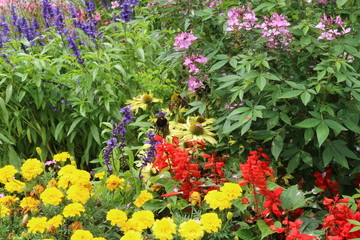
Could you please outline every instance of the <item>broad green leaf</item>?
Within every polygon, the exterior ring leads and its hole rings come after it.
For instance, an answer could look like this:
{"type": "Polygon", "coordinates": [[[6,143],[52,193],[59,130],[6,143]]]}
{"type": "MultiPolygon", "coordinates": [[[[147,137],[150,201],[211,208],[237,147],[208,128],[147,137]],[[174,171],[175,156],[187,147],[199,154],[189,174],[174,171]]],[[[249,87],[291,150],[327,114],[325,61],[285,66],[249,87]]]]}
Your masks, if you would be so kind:
{"type": "Polygon", "coordinates": [[[321,122],[321,120],[314,118],[308,118],[310,119],[306,119],[299,123],[295,124],[295,126],[302,128],[312,128],[319,125],[321,122]]]}
{"type": "Polygon", "coordinates": [[[291,174],[298,166],[300,162],[300,152],[299,152],[294,156],[292,157],[288,164],[287,169],[288,173],[291,174]]]}
{"type": "Polygon", "coordinates": [[[302,221],[303,222],[300,229],[299,229],[301,233],[306,234],[313,234],[315,230],[316,229],[317,229],[319,225],[319,221],[318,220],[314,218],[304,217],[300,217],[300,218],[302,221]]]}
{"type": "Polygon", "coordinates": [[[304,105],[306,106],[309,102],[311,99],[311,95],[310,93],[306,91],[307,92],[303,92],[300,97],[301,97],[301,99],[304,105]]]}
{"type": "Polygon", "coordinates": [[[323,161],[324,163],[324,167],[327,167],[332,160],[334,156],[333,155],[331,149],[330,145],[329,147],[328,145],[324,150],[322,154],[323,161]]]}
{"type": "Polygon", "coordinates": [[[359,134],[360,134],[360,127],[352,121],[347,119],[344,119],[343,122],[348,129],[359,134]]]}
{"type": "Polygon", "coordinates": [[[302,90],[290,90],[292,91],[288,91],[284,93],[284,94],[279,97],[280,98],[284,98],[288,99],[286,98],[291,98],[295,97],[299,95],[304,91],[302,90]]]}
{"type": "Polygon", "coordinates": [[[336,3],[338,7],[342,7],[345,3],[346,5],[347,0],[336,0],[336,3]]]}
{"type": "Polygon", "coordinates": [[[11,84],[9,84],[6,89],[6,96],[5,101],[7,104],[12,96],[13,90],[13,85],[11,84]]]}
{"type": "Polygon", "coordinates": [[[285,209],[289,211],[295,210],[306,206],[305,194],[300,190],[298,190],[298,186],[295,185],[283,191],[280,197],[281,201],[281,206],[285,209]]]}
{"type": "Polygon", "coordinates": [[[312,167],[313,165],[313,159],[310,153],[304,151],[302,152],[301,153],[301,158],[303,161],[303,162],[312,167]]]}
{"type": "Polygon", "coordinates": [[[262,91],[264,89],[267,82],[266,79],[262,76],[260,76],[256,78],[256,84],[260,91],[262,91]]]}
{"type": "Polygon", "coordinates": [[[348,169],[349,169],[348,161],[347,160],[344,155],[339,152],[336,148],[332,147],[330,149],[334,157],[334,161],[338,163],[340,165],[348,169]]]}
{"type": "Polygon", "coordinates": [[[277,135],[272,142],[271,151],[271,152],[275,158],[277,161],[278,159],[278,158],[283,148],[283,138],[279,135],[277,135]]]}
{"type": "Polygon", "coordinates": [[[281,112],[280,115],[281,120],[290,125],[292,125],[291,122],[290,118],[289,117],[286,113],[281,112]]]}
{"type": "Polygon", "coordinates": [[[261,220],[258,220],[257,225],[261,232],[261,239],[263,239],[268,236],[274,233],[275,233],[275,232],[271,230],[267,223],[263,220],[259,219],[261,220]]]}
{"type": "Polygon", "coordinates": [[[337,122],[329,119],[325,119],[327,120],[324,120],[327,125],[331,128],[338,131],[343,131],[347,130],[347,129],[337,122]]]}
{"type": "Polygon", "coordinates": [[[223,60],[221,61],[220,61],[216,63],[210,68],[209,72],[212,72],[219,69],[225,65],[229,60],[223,60]]]}
{"type": "Polygon", "coordinates": [[[312,139],[314,135],[314,132],[312,128],[307,128],[304,133],[304,135],[305,145],[309,143],[312,139]]]}
{"type": "Polygon", "coordinates": [[[325,122],[322,122],[317,126],[316,131],[317,139],[319,143],[319,145],[320,147],[327,138],[329,134],[329,128],[325,122]]]}

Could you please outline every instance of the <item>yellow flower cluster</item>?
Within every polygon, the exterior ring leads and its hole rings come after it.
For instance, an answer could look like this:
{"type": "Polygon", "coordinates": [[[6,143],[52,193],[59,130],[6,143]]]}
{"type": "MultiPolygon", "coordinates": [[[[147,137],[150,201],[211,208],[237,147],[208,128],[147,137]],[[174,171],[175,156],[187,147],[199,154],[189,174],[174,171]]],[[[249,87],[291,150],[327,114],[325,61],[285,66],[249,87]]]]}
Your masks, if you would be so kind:
{"type": "Polygon", "coordinates": [[[24,182],[14,179],[13,180],[6,183],[5,186],[5,190],[11,193],[17,192],[20,193],[24,191],[26,184],[24,182]]]}
{"type": "Polygon", "coordinates": [[[173,234],[176,234],[176,225],[172,219],[168,217],[165,217],[160,220],[156,220],[153,225],[152,230],[155,237],[160,240],[169,240],[173,239],[173,234]]]}
{"type": "Polygon", "coordinates": [[[40,233],[44,233],[48,226],[47,219],[46,217],[34,217],[30,219],[27,224],[28,230],[31,233],[35,233],[39,232],[40,233]]]}
{"type": "Polygon", "coordinates": [[[179,233],[181,237],[185,238],[185,240],[197,240],[201,239],[204,235],[204,231],[203,228],[200,223],[196,221],[191,219],[192,220],[189,220],[180,224],[179,229],[179,233]]]}
{"type": "Polygon", "coordinates": [[[57,206],[61,203],[64,197],[64,195],[62,191],[55,187],[48,187],[41,193],[40,198],[45,205],[48,204],[52,205],[57,206]]]}
{"type": "Polygon", "coordinates": [[[18,171],[16,170],[14,166],[10,165],[3,166],[5,167],[0,168],[0,183],[5,184],[8,182],[13,180],[15,175],[18,171]]]}
{"type": "Polygon", "coordinates": [[[0,218],[4,218],[5,216],[9,216],[10,214],[10,209],[4,205],[0,204],[0,218]]]}
{"type": "Polygon", "coordinates": [[[106,216],[106,220],[110,221],[111,225],[116,225],[120,227],[123,227],[128,219],[126,213],[118,209],[112,209],[108,211],[106,216]]]}
{"type": "Polygon", "coordinates": [[[148,210],[141,210],[143,211],[138,211],[134,213],[130,219],[126,222],[122,228],[123,231],[126,232],[132,230],[139,232],[141,232],[146,229],[152,227],[152,226],[154,223],[154,213],[148,210]]]}
{"type": "Polygon", "coordinates": [[[38,212],[40,201],[37,199],[33,197],[25,197],[21,200],[20,205],[20,207],[24,209],[22,210],[27,210],[33,212],[38,212]]]}
{"type": "Polygon", "coordinates": [[[134,202],[134,205],[138,207],[140,207],[146,202],[149,200],[153,199],[153,195],[149,192],[147,190],[143,190],[143,192],[142,190],[139,196],[138,196],[134,202]]]}
{"type": "Polygon", "coordinates": [[[44,164],[39,160],[35,158],[30,158],[25,161],[21,167],[21,173],[24,179],[28,181],[33,179],[40,175],[44,170],[44,164]]]}
{"type": "Polygon", "coordinates": [[[131,230],[127,232],[124,234],[125,235],[121,237],[120,240],[143,240],[143,238],[140,232],[135,231],[131,230]]]}
{"type": "Polygon", "coordinates": [[[232,200],[236,199],[242,195],[242,190],[240,186],[238,184],[234,183],[225,183],[223,187],[220,188],[220,191],[216,190],[209,191],[205,197],[205,201],[209,204],[212,209],[216,209],[223,210],[227,208],[231,208],[232,204],[232,200]]]}
{"type": "Polygon", "coordinates": [[[71,203],[64,207],[63,212],[63,216],[65,217],[69,217],[80,216],[81,214],[81,212],[85,212],[85,209],[83,205],[79,203],[71,203]]]}
{"type": "Polygon", "coordinates": [[[58,162],[64,162],[71,157],[69,153],[67,152],[64,152],[57,154],[53,156],[53,160],[57,161],[58,162]]]}
{"type": "Polygon", "coordinates": [[[218,232],[219,228],[221,228],[222,221],[221,220],[216,213],[206,213],[201,216],[200,222],[203,227],[204,231],[210,233],[214,232],[218,232]]]}
{"type": "Polygon", "coordinates": [[[117,188],[121,188],[121,190],[124,186],[124,184],[125,180],[113,174],[111,175],[110,175],[106,182],[106,185],[109,190],[113,191],[117,189],[117,188]]]}

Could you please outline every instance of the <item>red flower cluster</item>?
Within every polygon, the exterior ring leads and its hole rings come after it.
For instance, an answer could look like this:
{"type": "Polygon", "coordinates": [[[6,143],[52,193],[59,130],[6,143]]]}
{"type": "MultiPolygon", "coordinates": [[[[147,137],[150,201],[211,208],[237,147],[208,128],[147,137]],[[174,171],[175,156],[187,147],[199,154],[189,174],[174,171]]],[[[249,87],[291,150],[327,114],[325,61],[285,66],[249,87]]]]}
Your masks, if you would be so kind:
{"type": "Polygon", "coordinates": [[[286,237],[286,240],[306,240],[317,239],[315,238],[317,237],[306,234],[301,234],[299,230],[301,226],[302,222],[303,223],[301,219],[297,219],[296,221],[292,222],[290,221],[286,218],[282,223],[284,227],[277,227],[273,225],[270,225],[270,229],[277,232],[278,233],[285,233],[286,237]]]}
{"type": "Polygon", "coordinates": [[[316,172],[316,170],[313,176],[315,177],[315,186],[319,188],[324,190],[324,191],[328,190],[331,196],[334,196],[338,194],[339,192],[338,188],[337,190],[338,184],[338,182],[334,182],[329,179],[331,172],[332,174],[332,169],[329,169],[324,172],[325,173],[316,172]]]}
{"type": "MultiPolygon", "coordinates": [[[[155,162],[154,160],[153,167],[159,171],[168,167],[173,179],[181,182],[180,190],[183,198],[188,199],[192,192],[197,191],[195,192],[205,193],[210,190],[217,189],[217,185],[228,180],[224,178],[223,165],[224,167],[226,157],[218,158],[214,152],[211,156],[205,153],[199,154],[200,151],[205,149],[205,143],[202,141],[190,141],[185,144],[186,148],[180,147],[178,138],[174,137],[172,143],[166,143],[166,140],[159,136],[154,137],[159,143],[156,147],[155,162]],[[215,185],[206,187],[202,186],[205,182],[197,180],[202,177],[208,177],[215,185]],[[196,160],[200,156],[208,160],[208,162],[204,163],[204,169],[201,168],[201,164],[196,160]],[[210,173],[206,172],[210,170],[210,173]]],[[[163,196],[170,196],[168,193],[163,196]]]]}
{"type": "Polygon", "coordinates": [[[252,151],[250,152],[247,160],[245,164],[240,164],[240,168],[242,171],[242,176],[245,181],[240,182],[240,185],[245,185],[249,183],[253,184],[254,185],[258,188],[262,190],[266,190],[267,188],[267,182],[266,182],[268,177],[273,177],[274,170],[269,167],[269,161],[260,161],[261,157],[267,160],[269,159],[269,155],[262,153],[263,149],[259,147],[258,151],[252,151]]]}
{"type": "Polygon", "coordinates": [[[329,210],[329,214],[327,214],[324,220],[323,227],[325,229],[327,229],[326,234],[326,239],[333,240],[342,240],[360,238],[360,230],[352,232],[349,231],[356,226],[347,220],[353,220],[360,221],[360,212],[356,211],[355,213],[349,208],[348,203],[349,203],[348,198],[344,199],[340,199],[339,196],[335,196],[334,199],[326,198],[325,196],[323,203],[329,210]]]}

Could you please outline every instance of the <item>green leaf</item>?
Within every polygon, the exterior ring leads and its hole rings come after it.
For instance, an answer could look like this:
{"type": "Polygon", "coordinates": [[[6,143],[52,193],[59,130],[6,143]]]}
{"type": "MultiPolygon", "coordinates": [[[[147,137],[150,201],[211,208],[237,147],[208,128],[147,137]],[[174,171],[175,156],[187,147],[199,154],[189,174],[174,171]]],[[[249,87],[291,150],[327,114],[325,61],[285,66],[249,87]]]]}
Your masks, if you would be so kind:
{"type": "MultiPolygon", "coordinates": [[[[356,226],[352,228],[349,232],[355,232],[360,230],[360,226],[356,226]]],[[[360,239],[360,238],[356,238],[356,239],[360,239]]],[[[356,240],[354,239],[353,239],[351,240],[356,240]]]]}
{"type": "Polygon", "coordinates": [[[1,133],[0,134],[0,143],[1,145],[3,140],[5,143],[6,143],[14,145],[15,144],[4,135],[1,133]]]}
{"type": "Polygon", "coordinates": [[[334,156],[333,155],[331,149],[330,145],[329,147],[328,145],[324,150],[322,154],[323,161],[324,163],[324,167],[327,167],[332,160],[334,156]]]}
{"type": "Polygon", "coordinates": [[[332,147],[330,148],[332,155],[333,153],[334,159],[334,161],[341,165],[342,166],[348,169],[349,169],[348,162],[344,155],[339,152],[336,148],[332,147]]]}
{"type": "Polygon", "coordinates": [[[64,125],[66,124],[64,123],[66,122],[62,121],[60,122],[59,122],[55,130],[55,132],[54,136],[56,141],[59,141],[59,139],[58,139],[60,134],[62,130],[64,125]]]}
{"type": "Polygon", "coordinates": [[[360,134],[360,127],[352,121],[347,119],[344,119],[343,122],[348,129],[359,134],[360,134]]]}
{"type": "Polygon", "coordinates": [[[268,236],[274,233],[275,233],[275,232],[271,230],[267,223],[263,220],[259,219],[261,220],[258,220],[257,225],[261,232],[261,239],[263,239],[268,236]]]}
{"type": "Polygon", "coordinates": [[[5,102],[8,103],[12,95],[13,89],[13,88],[12,84],[9,84],[6,89],[6,95],[5,102]]]}
{"type": "Polygon", "coordinates": [[[347,130],[347,129],[337,122],[329,119],[325,119],[327,120],[324,120],[327,125],[331,128],[338,131],[343,131],[347,130]]]}
{"type": "Polygon", "coordinates": [[[141,207],[145,210],[153,211],[157,211],[162,209],[166,207],[167,203],[166,201],[163,201],[159,199],[152,199],[148,201],[144,203],[145,204],[141,207]]]}
{"type": "Polygon", "coordinates": [[[245,134],[249,129],[251,127],[252,121],[250,120],[247,122],[246,123],[241,129],[241,136],[245,134]]]}
{"type": "Polygon", "coordinates": [[[321,120],[314,118],[308,118],[310,119],[306,119],[299,123],[295,124],[295,126],[302,128],[312,128],[319,125],[321,122],[321,120]]]}
{"type": "Polygon", "coordinates": [[[295,97],[299,95],[304,91],[302,90],[290,90],[292,91],[288,91],[284,93],[284,94],[279,97],[280,98],[284,98],[288,99],[286,98],[291,98],[295,97]]]}
{"type": "Polygon", "coordinates": [[[92,135],[96,142],[100,145],[101,145],[101,143],[98,129],[93,123],[90,128],[92,135]]]}
{"type": "Polygon", "coordinates": [[[281,111],[280,116],[281,120],[290,125],[292,125],[291,122],[291,121],[287,114],[282,112],[281,111]]]}
{"type": "Polygon", "coordinates": [[[225,65],[229,60],[223,60],[221,61],[220,61],[216,63],[210,68],[209,72],[212,72],[219,69],[225,65]]]}
{"type": "Polygon", "coordinates": [[[256,84],[260,90],[261,91],[263,90],[267,82],[265,78],[261,75],[262,76],[257,77],[256,80],[256,84]]]}
{"type": "Polygon", "coordinates": [[[309,143],[312,139],[314,135],[314,132],[312,128],[309,128],[305,130],[304,135],[305,145],[309,143]]]}
{"type": "Polygon", "coordinates": [[[294,156],[292,157],[288,164],[287,168],[287,172],[290,174],[297,168],[300,162],[300,152],[299,152],[294,156]]]}
{"type": "Polygon", "coordinates": [[[351,219],[347,219],[347,221],[355,225],[359,225],[360,227],[360,222],[356,220],[351,219]]]}
{"type": "Polygon", "coordinates": [[[78,118],[71,124],[69,129],[67,133],[67,137],[68,136],[72,133],[73,130],[77,125],[83,118],[80,117],[78,118]]]}
{"type": "Polygon", "coordinates": [[[315,229],[317,229],[319,225],[319,221],[314,218],[304,217],[300,217],[300,218],[302,221],[303,222],[299,231],[304,234],[310,234],[314,233],[315,229]]]}
{"type": "Polygon", "coordinates": [[[322,122],[317,126],[316,131],[317,139],[319,143],[319,148],[327,138],[329,134],[329,128],[326,124],[325,122],[322,122]]]}
{"type": "Polygon", "coordinates": [[[346,5],[347,0],[336,0],[336,3],[338,7],[342,7],[345,3],[346,5]]]}
{"type": "Polygon", "coordinates": [[[271,152],[275,158],[277,161],[278,159],[278,158],[283,148],[283,138],[279,135],[277,135],[272,142],[271,151],[271,152]]]}
{"type": "Polygon", "coordinates": [[[313,165],[313,159],[310,153],[303,151],[301,153],[301,158],[303,161],[303,162],[312,167],[313,165]]]}
{"type": "Polygon", "coordinates": [[[289,211],[295,210],[306,206],[305,194],[300,190],[298,190],[298,186],[295,185],[283,191],[280,197],[281,201],[281,206],[285,209],[289,211]]]}
{"type": "Polygon", "coordinates": [[[309,102],[311,99],[311,95],[310,93],[306,91],[307,92],[303,92],[300,97],[301,97],[301,99],[304,105],[306,106],[309,102]]]}

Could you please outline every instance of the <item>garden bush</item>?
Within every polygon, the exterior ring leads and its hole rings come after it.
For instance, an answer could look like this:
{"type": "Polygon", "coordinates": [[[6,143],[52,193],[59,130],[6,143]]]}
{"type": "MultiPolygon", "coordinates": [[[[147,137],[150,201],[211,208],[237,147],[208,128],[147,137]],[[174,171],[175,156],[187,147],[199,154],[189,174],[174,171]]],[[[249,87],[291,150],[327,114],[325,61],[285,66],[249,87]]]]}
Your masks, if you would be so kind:
{"type": "Polygon", "coordinates": [[[0,2],[0,76],[0,107],[2,115],[0,122],[0,239],[7,239],[218,239],[360,239],[359,183],[360,173],[359,157],[360,145],[359,109],[360,105],[359,2],[352,0],[319,0],[297,1],[283,0],[249,1],[211,0],[201,1],[169,0],[142,1],[132,0],[39,1],[21,2],[6,0],[0,2]]]}

